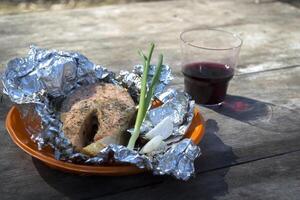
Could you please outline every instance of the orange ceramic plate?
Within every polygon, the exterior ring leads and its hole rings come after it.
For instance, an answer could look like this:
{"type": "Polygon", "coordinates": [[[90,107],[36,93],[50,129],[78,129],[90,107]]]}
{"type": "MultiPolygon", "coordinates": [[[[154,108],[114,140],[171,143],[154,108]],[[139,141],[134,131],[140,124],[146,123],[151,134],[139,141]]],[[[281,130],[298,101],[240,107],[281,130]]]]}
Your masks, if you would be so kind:
{"type": "MultiPolygon", "coordinates": [[[[24,123],[21,118],[18,108],[14,106],[10,110],[7,116],[6,121],[6,127],[13,141],[22,149],[27,153],[32,156],[40,160],[52,168],[60,170],[66,172],[89,175],[96,175],[115,176],[136,174],[139,173],[146,171],[131,165],[117,165],[95,166],[75,164],[61,161],[55,159],[51,148],[45,148],[42,150],[38,150],[37,145],[30,139],[30,135],[26,129],[24,123]]],[[[189,128],[187,132],[186,137],[191,138],[197,145],[202,138],[204,134],[204,122],[202,117],[198,109],[195,109],[195,115],[189,128]]]]}

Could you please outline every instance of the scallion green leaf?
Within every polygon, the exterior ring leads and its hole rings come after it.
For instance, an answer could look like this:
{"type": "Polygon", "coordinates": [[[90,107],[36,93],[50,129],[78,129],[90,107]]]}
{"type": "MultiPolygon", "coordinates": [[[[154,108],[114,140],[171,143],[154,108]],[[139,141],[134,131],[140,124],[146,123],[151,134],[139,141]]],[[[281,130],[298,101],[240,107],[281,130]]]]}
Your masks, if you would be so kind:
{"type": "Polygon", "coordinates": [[[138,51],[139,55],[143,58],[143,72],[142,79],[140,96],[139,101],[138,111],[135,123],[134,130],[133,134],[131,136],[127,146],[129,149],[133,149],[138,138],[140,133],[140,128],[144,119],[146,115],[146,113],[150,105],[155,89],[156,86],[159,81],[159,79],[162,67],[163,60],[163,56],[161,55],[160,54],[158,64],[156,67],[155,73],[151,81],[148,91],[147,90],[147,82],[151,59],[155,45],[152,42],[149,49],[149,53],[147,58],[142,51],[138,51]]]}

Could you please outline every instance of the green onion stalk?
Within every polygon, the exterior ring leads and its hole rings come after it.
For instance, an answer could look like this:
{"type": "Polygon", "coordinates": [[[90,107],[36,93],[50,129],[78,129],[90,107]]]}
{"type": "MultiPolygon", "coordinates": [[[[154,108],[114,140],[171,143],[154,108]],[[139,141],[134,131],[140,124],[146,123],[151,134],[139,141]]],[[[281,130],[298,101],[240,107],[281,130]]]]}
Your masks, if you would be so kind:
{"type": "Polygon", "coordinates": [[[159,55],[159,58],[158,63],[156,67],[155,72],[148,90],[147,89],[147,82],[151,59],[155,45],[152,42],[149,49],[149,52],[148,57],[143,54],[143,52],[139,51],[139,53],[143,60],[143,72],[142,79],[140,96],[139,100],[138,111],[135,123],[134,130],[133,134],[131,136],[127,146],[129,149],[133,149],[138,138],[140,133],[140,128],[145,118],[148,109],[149,109],[150,105],[156,86],[159,81],[160,74],[161,74],[163,59],[163,55],[159,55]]]}

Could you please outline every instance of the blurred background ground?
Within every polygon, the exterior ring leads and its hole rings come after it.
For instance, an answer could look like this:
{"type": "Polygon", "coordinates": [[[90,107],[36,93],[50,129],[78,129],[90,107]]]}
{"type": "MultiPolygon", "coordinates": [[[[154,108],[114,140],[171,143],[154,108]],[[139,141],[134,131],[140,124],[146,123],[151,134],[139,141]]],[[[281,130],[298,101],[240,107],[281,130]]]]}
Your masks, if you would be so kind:
{"type": "MultiPolygon", "coordinates": [[[[0,14],[14,14],[30,12],[36,12],[50,10],[59,10],[68,9],[83,8],[99,6],[117,4],[122,4],[138,2],[162,1],[173,1],[171,0],[0,0],[0,14]]],[[[296,7],[300,8],[300,0],[253,0],[254,3],[270,2],[279,1],[290,4],[296,7]]]]}
{"type": "Polygon", "coordinates": [[[121,4],[137,2],[158,1],[164,1],[162,0],[0,0],[0,14],[14,14],[28,12],[32,12],[50,10],[59,10],[66,9],[83,8],[97,6],[107,5],[114,4],[121,4]]]}

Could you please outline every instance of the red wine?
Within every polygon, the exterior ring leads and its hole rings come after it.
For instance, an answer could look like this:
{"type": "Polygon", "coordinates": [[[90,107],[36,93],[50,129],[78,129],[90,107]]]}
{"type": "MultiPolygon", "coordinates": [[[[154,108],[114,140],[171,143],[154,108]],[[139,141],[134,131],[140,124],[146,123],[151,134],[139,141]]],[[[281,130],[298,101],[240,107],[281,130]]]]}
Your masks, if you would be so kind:
{"type": "Polygon", "coordinates": [[[191,63],[183,66],[182,71],[184,75],[184,79],[185,91],[191,95],[194,100],[198,103],[203,104],[217,104],[223,102],[225,98],[228,85],[229,82],[232,78],[234,74],[234,69],[230,66],[218,63],[204,62],[199,62],[195,63],[191,63]]]}

